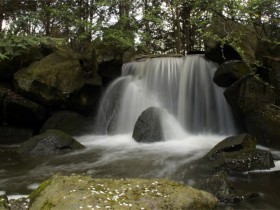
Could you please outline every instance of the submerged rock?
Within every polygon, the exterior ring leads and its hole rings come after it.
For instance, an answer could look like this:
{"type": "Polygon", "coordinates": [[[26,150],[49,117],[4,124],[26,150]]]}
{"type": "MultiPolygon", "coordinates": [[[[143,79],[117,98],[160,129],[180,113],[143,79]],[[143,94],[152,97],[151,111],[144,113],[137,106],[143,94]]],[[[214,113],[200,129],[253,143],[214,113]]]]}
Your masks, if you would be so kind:
{"type": "Polygon", "coordinates": [[[224,87],[228,87],[243,76],[248,74],[250,73],[250,69],[246,63],[242,61],[227,61],[229,62],[225,62],[219,66],[214,75],[213,81],[219,86],[224,87]]]}
{"type": "Polygon", "coordinates": [[[134,127],[133,134],[133,138],[138,142],[155,142],[164,140],[164,138],[161,123],[161,117],[163,113],[163,112],[160,108],[154,107],[150,107],[141,113],[141,114],[138,118],[134,127]]]}
{"type": "Polygon", "coordinates": [[[218,201],[216,197],[209,193],[195,189],[186,185],[173,181],[157,179],[158,180],[134,179],[126,179],[122,180],[108,179],[93,179],[87,176],[66,176],[56,175],[41,184],[38,189],[31,193],[30,198],[30,210],[53,208],[61,210],[89,208],[112,209],[176,209],[214,209],[217,205],[218,201]]]}
{"type": "Polygon", "coordinates": [[[240,196],[236,195],[233,184],[231,182],[228,177],[227,173],[225,171],[221,171],[201,181],[199,188],[200,189],[204,190],[213,194],[217,197],[222,204],[233,203],[234,203],[248,199],[252,198],[259,197],[259,193],[250,193],[240,196]]]}
{"type": "Polygon", "coordinates": [[[63,154],[71,152],[75,150],[82,149],[85,147],[82,145],[70,136],[67,134],[61,131],[55,130],[48,130],[48,131],[42,134],[33,137],[21,144],[18,150],[19,153],[23,153],[33,155],[56,155],[63,154]]]}

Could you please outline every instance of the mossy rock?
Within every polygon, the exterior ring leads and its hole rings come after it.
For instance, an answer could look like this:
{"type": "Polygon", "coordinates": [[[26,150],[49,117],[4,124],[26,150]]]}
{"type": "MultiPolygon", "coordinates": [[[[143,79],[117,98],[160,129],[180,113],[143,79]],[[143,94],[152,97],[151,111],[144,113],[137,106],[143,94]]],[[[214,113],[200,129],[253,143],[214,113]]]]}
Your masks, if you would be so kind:
{"type": "Polygon", "coordinates": [[[28,97],[47,105],[52,105],[61,103],[66,100],[69,95],[70,94],[78,90],[82,87],[84,83],[83,74],[79,60],[77,56],[73,51],[64,49],[59,49],[39,61],[33,62],[30,66],[15,73],[14,78],[14,83],[17,91],[23,94],[28,97]]]}
{"type": "Polygon", "coordinates": [[[67,134],[61,131],[57,130],[48,130],[48,131],[42,134],[33,137],[22,143],[18,149],[18,153],[22,154],[39,155],[56,155],[63,154],[71,152],[75,150],[83,149],[85,147],[82,145],[70,136],[67,134]]]}
{"type": "Polygon", "coordinates": [[[88,208],[113,209],[170,209],[174,210],[185,209],[212,209],[216,208],[218,201],[216,197],[209,193],[192,188],[174,181],[159,179],[124,179],[120,180],[110,179],[96,179],[86,176],[69,176],[55,175],[43,184],[30,195],[30,210],[45,209],[54,209],[62,210],[88,208]]]}

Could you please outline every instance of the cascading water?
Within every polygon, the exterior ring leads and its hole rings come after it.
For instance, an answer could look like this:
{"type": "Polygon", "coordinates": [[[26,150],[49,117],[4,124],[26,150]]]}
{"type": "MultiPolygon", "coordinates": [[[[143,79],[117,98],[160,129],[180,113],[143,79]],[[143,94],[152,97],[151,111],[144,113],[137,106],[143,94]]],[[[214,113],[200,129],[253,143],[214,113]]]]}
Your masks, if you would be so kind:
{"type": "MultiPolygon", "coordinates": [[[[2,161],[0,172],[0,194],[14,195],[19,194],[28,194],[40,183],[55,173],[83,173],[98,178],[166,178],[179,180],[194,186],[200,180],[211,174],[201,159],[210,149],[227,136],[236,132],[230,110],[223,96],[223,90],[215,85],[212,81],[213,74],[217,67],[215,63],[208,61],[201,55],[190,55],[186,57],[155,58],[127,63],[123,65],[123,75],[111,84],[104,96],[101,103],[97,119],[99,132],[105,135],[90,134],[74,137],[81,143],[86,146],[86,149],[59,156],[51,156],[31,158],[25,158],[19,157],[12,151],[9,161],[2,161]],[[159,107],[165,111],[162,117],[162,125],[166,141],[151,143],[138,143],[132,139],[132,130],[137,119],[142,112],[152,106],[159,107]]],[[[244,185],[244,177],[235,179],[239,187],[243,185],[251,191],[256,191],[256,184],[259,190],[263,195],[260,202],[253,201],[248,209],[280,209],[278,200],[279,190],[279,173],[269,173],[264,175],[259,174],[250,176],[244,185]]],[[[6,155],[0,152],[0,158],[7,159],[6,155]]],[[[280,170],[280,163],[275,170],[280,170]]],[[[278,155],[280,158],[280,152],[276,151],[278,155]]]]}
{"type": "MultiPolygon", "coordinates": [[[[212,80],[215,71],[217,67],[215,63],[206,60],[203,55],[191,55],[184,57],[176,57],[154,58],[148,59],[144,61],[137,61],[124,64],[122,77],[113,83],[108,89],[103,98],[98,115],[98,120],[99,126],[103,131],[114,134],[132,133],[136,121],[140,114],[146,109],[152,106],[159,107],[167,112],[164,118],[162,124],[164,126],[163,130],[176,130],[175,134],[182,133],[180,127],[190,134],[222,134],[226,135],[235,133],[235,128],[230,109],[223,96],[223,89],[215,85],[212,80]]],[[[173,138],[168,131],[169,134],[167,138],[173,138]]]]}

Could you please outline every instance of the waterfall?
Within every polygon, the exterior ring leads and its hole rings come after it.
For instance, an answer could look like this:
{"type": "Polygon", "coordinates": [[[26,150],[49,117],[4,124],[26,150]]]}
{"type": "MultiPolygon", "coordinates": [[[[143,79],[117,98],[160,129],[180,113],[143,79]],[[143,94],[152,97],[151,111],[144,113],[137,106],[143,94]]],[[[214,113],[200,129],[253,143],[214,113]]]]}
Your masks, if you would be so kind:
{"type": "Polygon", "coordinates": [[[140,114],[146,109],[152,106],[159,107],[165,111],[162,124],[164,127],[163,129],[166,134],[167,138],[172,138],[172,135],[193,134],[222,134],[227,135],[235,133],[234,121],[232,117],[231,111],[223,95],[223,89],[215,85],[213,81],[213,76],[217,67],[216,63],[206,60],[203,55],[189,55],[185,57],[175,57],[153,58],[147,59],[143,61],[135,61],[124,64],[122,70],[122,76],[110,85],[104,95],[99,108],[97,119],[99,131],[112,134],[121,134],[132,133],[136,121],[140,114]]]}

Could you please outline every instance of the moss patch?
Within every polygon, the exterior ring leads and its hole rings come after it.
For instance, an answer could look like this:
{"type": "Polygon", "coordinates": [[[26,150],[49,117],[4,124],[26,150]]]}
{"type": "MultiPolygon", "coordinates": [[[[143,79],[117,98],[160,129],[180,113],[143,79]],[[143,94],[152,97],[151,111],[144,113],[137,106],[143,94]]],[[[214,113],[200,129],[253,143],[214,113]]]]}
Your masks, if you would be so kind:
{"type": "Polygon", "coordinates": [[[111,179],[93,179],[87,176],[66,176],[56,175],[48,181],[43,183],[35,192],[31,194],[32,200],[30,210],[35,209],[43,209],[47,206],[53,209],[61,209],[59,210],[88,208],[101,209],[184,209],[212,209],[216,207],[218,201],[213,195],[173,181],[161,179],[123,179],[119,180],[111,179]]]}

